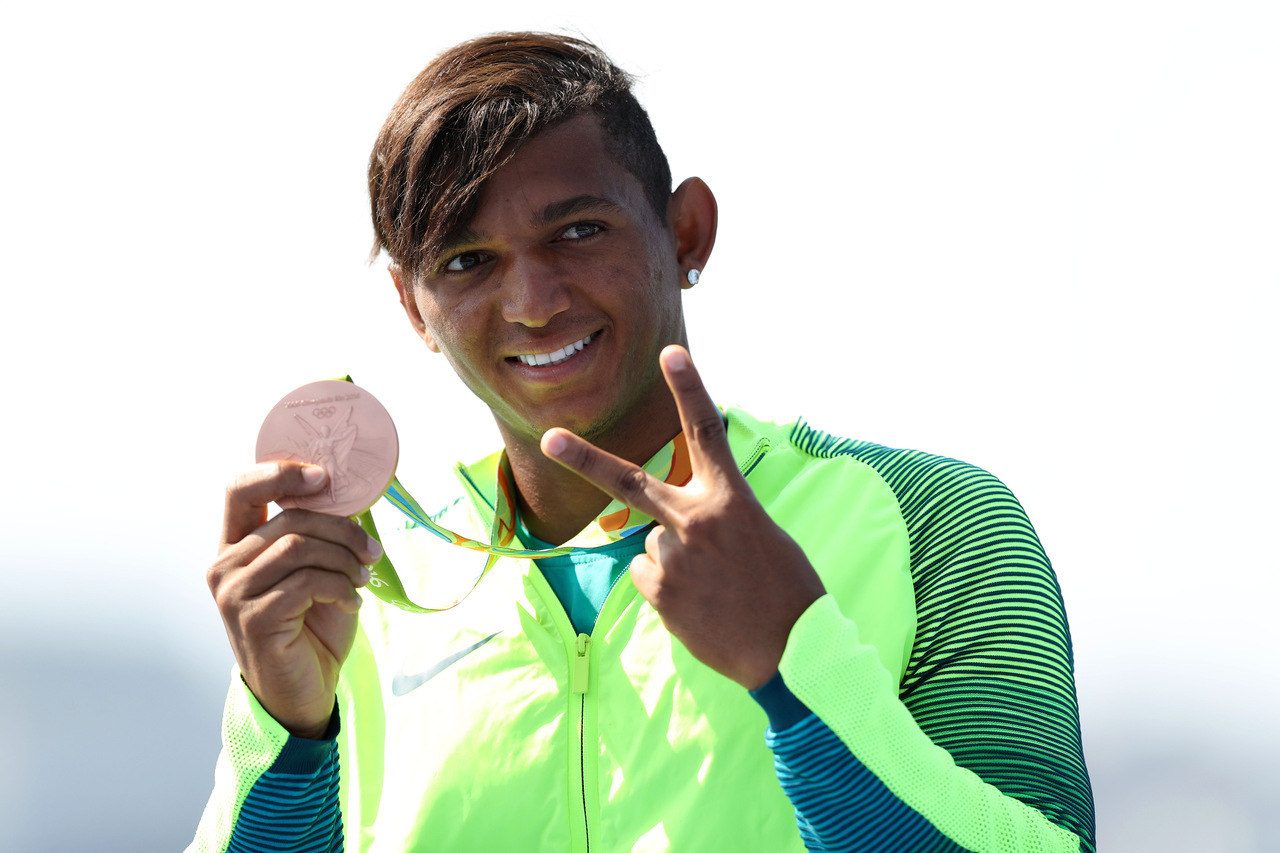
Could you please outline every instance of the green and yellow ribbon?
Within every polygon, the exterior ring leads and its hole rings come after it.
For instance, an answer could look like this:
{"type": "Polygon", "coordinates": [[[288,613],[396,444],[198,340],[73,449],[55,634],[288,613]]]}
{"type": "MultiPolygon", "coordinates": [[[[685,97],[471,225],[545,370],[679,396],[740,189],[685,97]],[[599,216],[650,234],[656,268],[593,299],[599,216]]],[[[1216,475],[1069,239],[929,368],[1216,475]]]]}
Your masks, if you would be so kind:
{"type": "MultiPolygon", "coordinates": [[[[446,605],[435,607],[419,605],[410,600],[399,577],[385,552],[378,562],[372,566],[368,587],[375,596],[395,606],[414,613],[432,613],[453,608],[470,594],[498,560],[502,557],[536,559],[566,555],[576,549],[591,548],[621,540],[652,523],[653,518],[616,500],[611,501],[602,513],[566,544],[555,548],[539,550],[511,546],[516,539],[517,515],[513,476],[507,456],[503,450],[497,467],[494,515],[490,530],[490,542],[485,542],[463,536],[440,525],[424,510],[396,478],[392,480],[383,496],[414,523],[449,544],[487,554],[487,559],[471,585],[446,605]]],[[[679,434],[644,465],[644,470],[661,481],[678,486],[687,485],[693,474],[684,434],[679,434]]],[[[365,531],[378,538],[371,514],[367,510],[356,518],[365,531]]]]}

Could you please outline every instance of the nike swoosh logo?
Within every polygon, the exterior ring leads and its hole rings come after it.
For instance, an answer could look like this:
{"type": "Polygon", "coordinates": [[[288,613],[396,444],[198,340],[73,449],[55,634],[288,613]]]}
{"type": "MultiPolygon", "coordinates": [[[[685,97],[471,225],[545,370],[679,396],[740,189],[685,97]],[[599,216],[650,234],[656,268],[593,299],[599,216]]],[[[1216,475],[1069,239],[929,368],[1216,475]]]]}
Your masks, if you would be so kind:
{"type": "Polygon", "coordinates": [[[458,661],[477,650],[502,632],[497,631],[469,646],[444,658],[426,670],[412,674],[404,673],[403,668],[394,677],[392,683],[392,692],[395,697],[403,696],[419,687],[458,661]]]}

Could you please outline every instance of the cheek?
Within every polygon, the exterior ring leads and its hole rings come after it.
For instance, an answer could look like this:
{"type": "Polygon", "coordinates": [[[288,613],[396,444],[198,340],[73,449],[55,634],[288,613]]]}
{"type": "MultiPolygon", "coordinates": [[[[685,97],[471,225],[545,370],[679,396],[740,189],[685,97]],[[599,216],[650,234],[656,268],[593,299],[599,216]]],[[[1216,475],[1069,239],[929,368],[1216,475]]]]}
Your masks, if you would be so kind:
{"type": "Polygon", "coordinates": [[[457,377],[471,392],[492,408],[497,404],[498,399],[492,388],[492,378],[480,369],[478,362],[465,350],[452,345],[446,345],[439,350],[457,377]]]}
{"type": "Polygon", "coordinates": [[[475,332],[468,332],[459,319],[468,316],[465,306],[446,302],[437,295],[427,295],[419,299],[419,307],[428,335],[434,339],[434,346],[429,340],[428,344],[435,352],[443,352],[452,363],[454,359],[449,355],[460,349],[465,349],[465,342],[476,337],[475,332]]]}
{"type": "Polygon", "coordinates": [[[610,266],[608,270],[609,280],[615,282],[628,289],[623,295],[633,300],[640,300],[652,306],[665,292],[663,272],[667,267],[660,258],[640,256],[630,258],[624,263],[610,266]]]}
{"type": "Polygon", "coordinates": [[[432,351],[437,353],[441,352],[441,342],[448,339],[433,313],[429,310],[430,306],[423,303],[427,300],[419,299],[418,304],[418,310],[422,325],[421,335],[428,348],[432,351]]]}
{"type": "Polygon", "coordinates": [[[492,340],[491,330],[486,327],[483,317],[461,304],[444,309],[437,303],[429,315],[425,315],[428,334],[434,338],[434,351],[442,354],[455,372],[474,392],[481,379],[488,354],[484,342],[492,340]]]}
{"type": "Polygon", "coordinates": [[[648,307],[658,322],[665,327],[677,322],[681,315],[682,291],[678,284],[669,279],[669,266],[660,260],[652,260],[647,271],[644,296],[648,307]]]}

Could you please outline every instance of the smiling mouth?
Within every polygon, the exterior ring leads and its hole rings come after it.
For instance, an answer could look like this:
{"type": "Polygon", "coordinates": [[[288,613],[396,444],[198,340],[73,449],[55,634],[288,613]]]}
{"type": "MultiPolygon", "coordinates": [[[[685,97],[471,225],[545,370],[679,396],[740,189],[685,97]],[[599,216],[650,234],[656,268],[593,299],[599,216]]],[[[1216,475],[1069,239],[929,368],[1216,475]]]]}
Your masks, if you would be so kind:
{"type": "Polygon", "coordinates": [[[576,355],[590,343],[597,336],[598,332],[594,332],[584,338],[557,350],[547,353],[514,356],[512,359],[529,366],[536,367],[553,366],[564,363],[576,355]]]}

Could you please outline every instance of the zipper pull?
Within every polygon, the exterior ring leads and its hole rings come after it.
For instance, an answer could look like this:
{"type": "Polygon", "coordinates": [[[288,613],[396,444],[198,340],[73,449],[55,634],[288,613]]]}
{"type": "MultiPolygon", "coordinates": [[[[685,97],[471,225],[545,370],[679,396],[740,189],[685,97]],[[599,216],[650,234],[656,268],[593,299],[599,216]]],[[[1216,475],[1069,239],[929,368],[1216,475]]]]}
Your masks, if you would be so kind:
{"type": "Polygon", "coordinates": [[[587,692],[589,679],[589,652],[590,636],[581,632],[576,638],[576,653],[573,665],[571,688],[574,694],[583,694],[587,692]]]}

